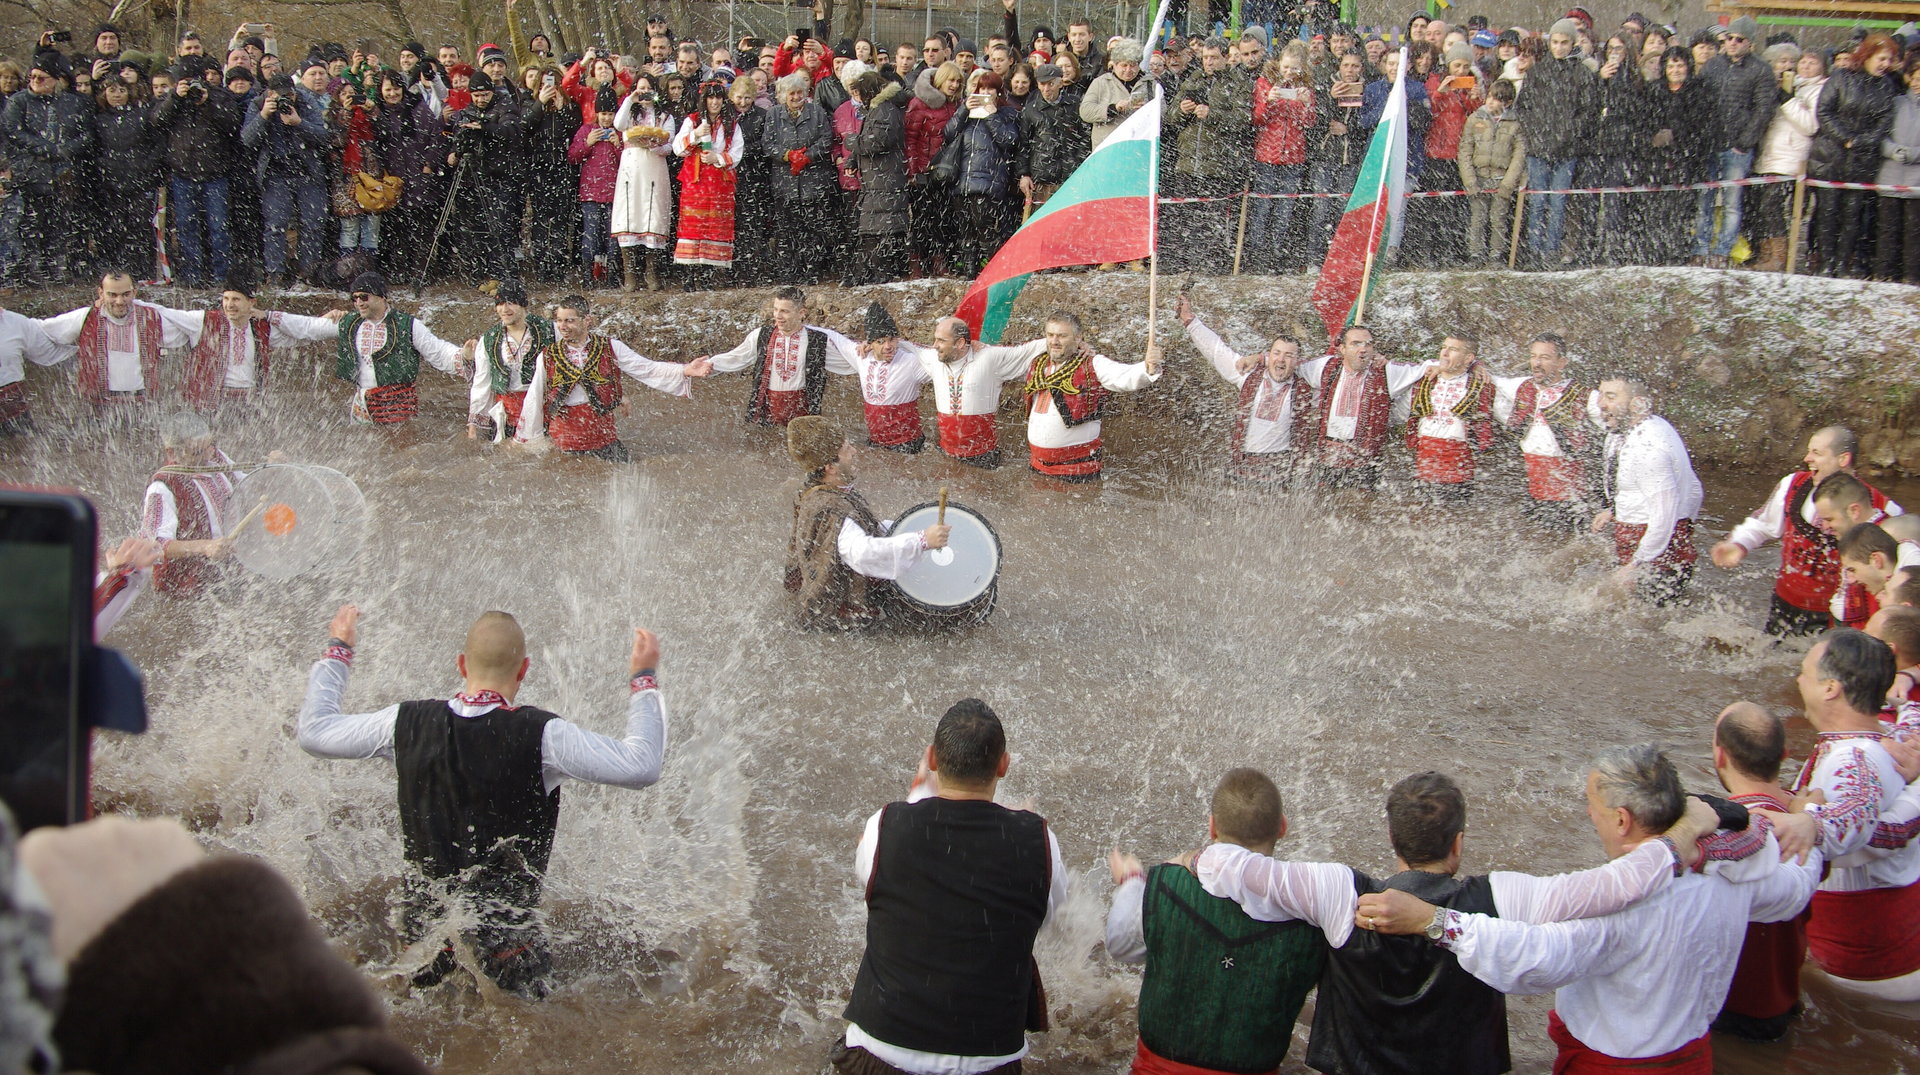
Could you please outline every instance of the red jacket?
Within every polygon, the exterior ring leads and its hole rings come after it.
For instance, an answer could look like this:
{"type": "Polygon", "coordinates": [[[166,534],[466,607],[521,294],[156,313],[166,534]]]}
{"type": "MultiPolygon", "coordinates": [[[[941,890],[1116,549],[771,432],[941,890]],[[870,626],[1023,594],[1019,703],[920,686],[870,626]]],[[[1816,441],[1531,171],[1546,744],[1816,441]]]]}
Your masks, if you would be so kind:
{"type": "MultiPolygon", "coordinates": [[[[772,71],[773,78],[776,80],[796,70],[800,65],[799,60],[782,44],[777,50],[772,71]]],[[[812,82],[817,83],[823,79],[832,76],[834,54],[823,45],[819,61],[811,75],[812,82]]]]}
{"type": "Polygon", "coordinates": [[[568,153],[568,160],[580,166],[579,187],[579,200],[583,202],[610,203],[614,200],[619,161],[623,144],[618,136],[587,146],[587,139],[596,125],[590,122],[581,126],[573,137],[568,153]]]}
{"type": "Polygon", "coordinates": [[[945,125],[959,105],[958,100],[949,100],[945,106],[936,109],[928,106],[916,96],[908,106],[905,118],[906,130],[905,138],[908,175],[917,175],[926,171],[932,158],[942,146],[945,125]]]}
{"type": "MultiPolygon", "coordinates": [[[[590,121],[595,111],[597,87],[585,82],[581,63],[577,61],[566,69],[560,84],[561,90],[580,107],[583,116],[590,121]]],[[[617,92],[622,99],[631,91],[636,80],[631,72],[616,68],[615,83],[617,92]]]]}
{"type": "Polygon", "coordinates": [[[1304,163],[1306,155],[1305,132],[1315,121],[1314,92],[1311,88],[1304,88],[1298,100],[1269,101],[1267,95],[1273,84],[1263,77],[1256,80],[1253,110],[1253,123],[1255,131],[1255,160],[1272,165],[1298,165],[1304,163]]]}
{"type": "Polygon", "coordinates": [[[862,121],[855,116],[855,103],[850,100],[840,104],[833,114],[834,137],[833,152],[840,188],[844,190],[858,190],[860,186],[859,175],[853,159],[850,144],[860,131],[862,121]]]}
{"type": "Polygon", "coordinates": [[[1429,159],[1456,160],[1460,143],[1467,118],[1485,102],[1477,84],[1474,90],[1443,90],[1439,88],[1446,76],[1437,73],[1429,77],[1427,85],[1433,118],[1426,137],[1426,154],[1429,159]]]}

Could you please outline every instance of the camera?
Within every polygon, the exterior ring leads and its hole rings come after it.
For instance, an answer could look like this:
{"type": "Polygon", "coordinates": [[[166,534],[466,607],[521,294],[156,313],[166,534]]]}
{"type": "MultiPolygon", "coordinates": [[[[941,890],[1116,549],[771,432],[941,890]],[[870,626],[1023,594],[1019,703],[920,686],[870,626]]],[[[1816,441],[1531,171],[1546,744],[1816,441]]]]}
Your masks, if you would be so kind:
{"type": "Polygon", "coordinates": [[[279,97],[275,105],[275,116],[283,116],[297,114],[295,102],[291,98],[285,97],[279,97]]]}
{"type": "Polygon", "coordinates": [[[811,30],[804,27],[794,29],[794,35],[797,41],[803,45],[811,39],[812,35],[811,30]]]}
{"type": "Polygon", "coordinates": [[[71,31],[61,30],[49,32],[48,38],[49,42],[55,44],[71,44],[73,40],[73,36],[71,31]]]}

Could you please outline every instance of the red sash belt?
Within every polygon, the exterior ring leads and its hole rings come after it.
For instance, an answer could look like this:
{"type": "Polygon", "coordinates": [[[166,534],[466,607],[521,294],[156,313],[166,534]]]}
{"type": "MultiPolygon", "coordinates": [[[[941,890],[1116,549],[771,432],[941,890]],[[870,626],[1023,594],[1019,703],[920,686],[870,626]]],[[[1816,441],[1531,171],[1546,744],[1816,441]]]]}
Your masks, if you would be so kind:
{"type": "Polygon", "coordinates": [[[865,410],[870,442],[876,446],[895,446],[908,443],[922,436],[921,419],[917,400],[893,405],[865,404],[865,410]]]}
{"type": "Polygon", "coordinates": [[[995,414],[959,415],[940,413],[938,419],[940,446],[945,453],[956,458],[970,458],[994,451],[996,447],[995,414]]]}
{"type": "MultiPolygon", "coordinates": [[[[1668,571],[1679,570],[1693,564],[1697,558],[1697,550],[1694,545],[1693,520],[1681,519],[1676,524],[1665,550],[1650,564],[1655,570],[1668,571]]],[[[1618,563],[1623,566],[1632,562],[1640,541],[1647,529],[1646,524],[1629,524],[1615,521],[1614,538],[1618,563]]]]}
{"type": "Polygon", "coordinates": [[[1550,1011],[1548,1018],[1549,1035],[1559,1048],[1552,1069],[1553,1075],[1598,1075],[1610,1072],[1658,1072],[1662,1075],[1713,1075],[1713,1068],[1710,1035],[1704,1035],[1666,1054],[1641,1058],[1617,1058],[1595,1051],[1575,1038],[1555,1011],[1550,1011]]]}
{"type": "Polygon", "coordinates": [[[1030,444],[1030,458],[1032,469],[1043,474],[1066,477],[1085,477],[1099,474],[1102,467],[1100,451],[1101,441],[1099,437],[1090,442],[1063,448],[1047,448],[1030,444]]]}
{"type": "Polygon", "coordinates": [[[785,426],[794,418],[811,413],[806,407],[806,393],[800,390],[788,391],[769,390],[766,394],[769,424],[785,426]]]}
{"type": "Polygon", "coordinates": [[[1224,1075],[1221,1071],[1187,1064],[1161,1057],[1154,1053],[1141,1041],[1137,1040],[1136,1054],[1131,1070],[1131,1075],[1224,1075]]]}
{"type": "Polygon", "coordinates": [[[365,390],[364,398],[367,415],[375,424],[394,424],[410,420],[418,414],[417,388],[415,384],[405,383],[370,388],[365,390]]]}
{"type": "Polygon", "coordinates": [[[29,410],[28,399],[23,380],[0,386],[0,422],[16,420],[27,415],[29,410]]]}
{"type": "Polygon", "coordinates": [[[1582,477],[1582,469],[1579,461],[1565,456],[1540,456],[1525,453],[1524,458],[1527,470],[1529,495],[1534,501],[1569,502],[1580,500],[1579,490],[1582,477]]]}
{"type": "Polygon", "coordinates": [[[1471,481],[1474,471],[1474,459],[1467,442],[1419,435],[1416,439],[1416,471],[1419,481],[1442,484],[1457,484],[1471,481]]]}
{"type": "Polygon", "coordinates": [[[498,394],[496,398],[503,408],[506,418],[506,424],[514,429],[518,430],[526,397],[526,390],[518,392],[498,394]]]}
{"type": "Polygon", "coordinates": [[[549,419],[547,433],[556,448],[572,452],[596,451],[612,444],[617,438],[614,416],[611,412],[603,414],[596,412],[590,404],[557,407],[549,419]]]}
{"type": "Polygon", "coordinates": [[[1920,882],[1900,888],[1885,888],[1846,892],[1817,891],[1814,895],[1807,933],[1811,958],[1832,976],[1860,981],[1879,981],[1898,977],[1920,970],[1920,882]]]}

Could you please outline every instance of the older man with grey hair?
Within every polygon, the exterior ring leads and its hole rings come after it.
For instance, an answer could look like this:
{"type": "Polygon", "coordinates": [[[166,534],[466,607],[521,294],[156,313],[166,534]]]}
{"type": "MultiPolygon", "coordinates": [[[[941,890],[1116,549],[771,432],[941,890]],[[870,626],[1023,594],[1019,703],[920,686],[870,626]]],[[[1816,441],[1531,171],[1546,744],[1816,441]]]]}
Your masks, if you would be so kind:
{"type": "MultiPolygon", "coordinates": [[[[1592,1063],[1613,1071],[1711,1072],[1710,1025],[1727,994],[1749,922],[1783,921],[1805,908],[1820,877],[1820,856],[1814,851],[1805,862],[1781,861],[1771,831],[1755,826],[1750,831],[1766,848],[1715,874],[1687,873],[1636,905],[1603,917],[1548,924],[1533,924],[1433,907],[1394,890],[1361,898],[1358,916],[1372,916],[1381,932],[1424,932],[1430,940],[1454,953],[1462,969],[1507,994],[1557,992],[1548,1030],[1560,1051],[1554,1070],[1583,1070],[1592,1063]]],[[[1684,793],[1673,765],[1656,745],[1610,749],[1594,760],[1586,777],[1587,809],[1595,831],[1610,858],[1671,825],[1684,810],[1684,793]]]]}
{"type": "Polygon", "coordinates": [[[1091,127],[1091,146],[1096,149],[1126,118],[1150,99],[1154,84],[1143,73],[1144,49],[1138,40],[1123,37],[1111,46],[1109,54],[1109,69],[1093,79],[1080,103],[1080,118],[1091,127]]]}

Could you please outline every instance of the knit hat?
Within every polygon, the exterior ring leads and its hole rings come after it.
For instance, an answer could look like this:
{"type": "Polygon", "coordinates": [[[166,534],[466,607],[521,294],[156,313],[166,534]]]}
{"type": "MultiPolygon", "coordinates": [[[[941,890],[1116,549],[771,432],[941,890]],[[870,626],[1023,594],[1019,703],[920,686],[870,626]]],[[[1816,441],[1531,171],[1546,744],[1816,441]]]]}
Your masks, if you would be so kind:
{"type": "Polygon", "coordinates": [[[257,80],[256,75],[248,68],[237,65],[226,70],[223,74],[223,81],[227,83],[237,80],[244,80],[251,84],[257,80]]]}
{"type": "Polygon", "coordinates": [[[530,298],[524,284],[517,280],[505,280],[498,284],[493,297],[496,305],[502,303],[510,303],[524,308],[531,305],[530,298]]]}
{"type": "Polygon", "coordinates": [[[363,292],[383,298],[387,297],[388,292],[387,283],[381,273],[370,271],[355,276],[349,286],[349,293],[363,292]]]}
{"type": "Polygon", "coordinates": [[[30,69],[39,70],[56,78],[71,80],[72,70],[70,62],[63,54],[53,50],[45,50],[35,54],[30,69]]]}
{"type": "Polygon", "coordinates": [[[1590,30],[1593,25],[1593,16],[1584,7],[1575,6],[1566,12],[1566,17],[1580,22],[1590,30]]]}
{"type": "Polygon", "coordinates": [[[1727,27],[1729,33],[1740,36],[1751,42],[1758,41],[1760,36],[1759,26],[1756,20],[1750,16],[1743,15],[1733,20],[1727,27]]]}
{"type": "Polygon", "coordinates": [[[1622,26],[1631,25],[1636,25],[1643,31],[1651,25],[1650,21],[1647,16],[1636,11],[1628,15],[1622,22],[1622,26]]]}
{"type": "Polygon", "coordinates": [[[870,66],[862,61],[856,59],[846,61],[839,72],[838,77],[842,85],[850,88],[854,82],[860,75],[872,70],[870,66]]]}
{"type": "Polygon", "coordinates": [[[1471,63],[1473,58],[1471,48],[1462,43],[1457,43],[1446,50],[1444,58],[1446,62],[1450,64],[1456,61],[1471,63]]]}
{"type": "Polygon", "coordinates": [[[865,314],[866,338],[869,340],[899,336],[899,329],[895,320],[885,306],[878,302],[873,302],[867,308],[865,314]]]}
{"type": "Polygon", "coordinates": [[[1563,18],[1553,23],[1549,32],[1549,36],[1563,34],[1570,38],[1577,38],[1582,30],[1578,21],[1572,18],[1563,18]]]}
{"type": "Polygon", "coordinates": [[[1045,83],[1059,80],[1064,77],[1061,68],[1051,63],[1041,63],[1034,68],[1034,79],[1036,83],[1045,83]]]}
{"type": "Polygon", "coordinates": [[[496,88],[493,78],[483,71],[476,71],[470,76],[468,88],[471,93],[492,92],[496,88]]]}
{"type": "Polygon", "coordinates": [[[427,59],[431,57],[423,44],[416,40],[410,40],[403,45],[400,51],[411,53],[421,59],[427,59]]]}
{"type": "Polygon", "coordinates": [[[1488,48],[1495,48],[1499,43],[1499,37],[1489,30],[1481,30],[1474,33],[1470,39],[1470,44],[1475,47],[1488,48]]]}
{"type": "Polygon", "coordinates": [[[970,39],[960,38],[954,50],[956,54],[961,53],[966,53],[978,55],[978,50],[974,41],[970,39]]]}
{"type": "Polygon", "coordinates": [[[1265,28],[1258,25],[1249,25],[1242,30],[1241,35],[1242,39],[1250,39],[1257,40],[1261,45],[1263,49],[1267,47],[1268,41],[1265,28]]]}
{"type": "Polygon", "coordinates": [[[264,39],[257,35],[245,38],[242,42],[242,47],[252,49],[256,49],[262,53],[266,52],[264,39]]]}
{"type": "Polygon", "coordinates": [[[601,113],[614,113],[618,107],[618,93],[612,85],[598,87],[595,94],[594,111],[601,113]]]}
{"type": "Polygon", "coordinates": [[[838,461],[839,453],[847,438],[842,430],[826,418],[815,415],[804,415],[792,419],[787,425],[787,442],[790,459],[810,471],[821,469],[838,461]]]}

